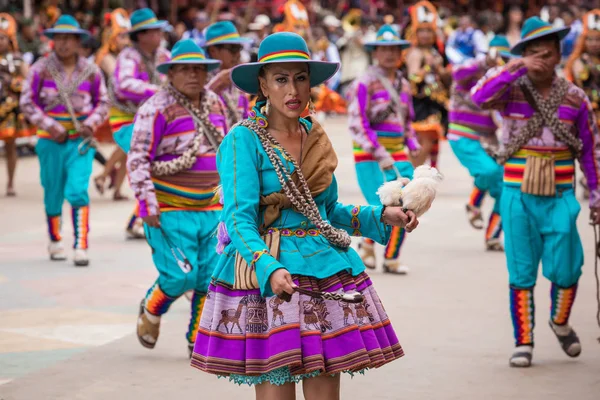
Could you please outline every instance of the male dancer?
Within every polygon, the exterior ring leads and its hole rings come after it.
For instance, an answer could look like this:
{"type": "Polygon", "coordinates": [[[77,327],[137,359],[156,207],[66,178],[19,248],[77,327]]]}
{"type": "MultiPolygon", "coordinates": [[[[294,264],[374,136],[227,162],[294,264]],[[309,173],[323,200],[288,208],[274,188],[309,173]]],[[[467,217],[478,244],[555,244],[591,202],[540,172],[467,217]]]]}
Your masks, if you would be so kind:
{"type": "Polygon", "coordinates": [[[208,84],[208,88],[218,94],[223,102],[226,108],[228,126],[232,126],[243,119],[247,119],[249,108],[249,101],[248,96],[235,87],[230,80],[230,69],[236,66],[240,63],[240,54],[244,44],[250,43],[251,39],[241,37],[233,23],[229,21],[222,21],[210,25],[206,30],[206,36],[205,48],[209,58],[221,61],[220,73],[211,74],[211,78],[208,84]]]}
{"type": "Polygon", "coordinates": [[[580,341],[568,322],[575,297],[583,263],[583,250],[576,223],[580,208],[573,189],[575,158],[579,160],[590,187],[591,220],[595,224],[600,223],[600,189],[598,185],[600,174],[600,136],[591,105],[583,90],[555,75],[555,68],[561,60],[560,41],[571,28],[554,28],[537,17],[531,17],[523,24],[521,40],[510,52],[524,57],[513,60],[505,66],[489,71],[472,90],[472,101],[483,109],[497,109],[503,116],[503,142],[506,148],[497,154],[497,160],[505,166],[504,187],[500,212],[503,218],[510,289],[510,301],[516,346],[509,365],[516,367],[529,367],[532,361],[534,318],[535,314],[533,292],[537,277],[538,265],[542,261],[543,275],[552,282],[550,325],[564,351],[571,357],[577,357],[581,351],[580,341]]]}
{"type": "MultiPolygon", "coordinates": [[[[495,137],[497,128],[491,111],[479,109],[471,100],[470,90],[485,73],[488,69],[503,64],[502,57],[509,58],[510,54],[509,44],[506,38],[502,36],[497,36],[490,43],[490,48],[486,57],[476,59],[459,66],[453,68],[453,82],[449,114],[449,125],[448,138],[453,151],[463,166],[467,168],[470,174],[474,179],[476,189],[480,191],[488,191],[495,200],[495,204],[489,220],[485,235],[485,241],[486,249],[492,251],[503,251],[500,239],[502,228],[499,211],[503,180],[503,169],[493,158],[488,155],[481,144],[481,140],[495,137]]],[[[481,216],[481,210],[468,203],[467,210],[471,223],[481,216]]]]}
{"type": "MultiPolygon", "coordinates": [[[[170,57],[169,52],[160,46],[163,35],[161,30],[167,25],[167,21],[159,21],[152,10],[145,8],[133,12],[130,19],[131,23],[130,38],[134,45],[121,51],[118,56],[114,74],[114,94],[113,98],[114,106],[111,116],[111,123],[114,131],[133,123],[135,112],[141,105],[145,101],[158,91],[163,78],[156,70],[156,65],[168,61],[170,57]]],[[[143,228],[138,216],[137,207],[127,224],[126,232],[128,237],[133,238],[143,237],[143,228]]]]}
{"type": "Polygon", "coordinates": [[[44,189],[44,200],[50,239],[49,252],[51,260],[66,260],[60,232],[63,201],[65,197],[71,205],[74,233],[74,262],[76,266],[87,266],[89,262],[88,256],[89,208],[88,186],[95,152],[91,145],[94,130],[107,119],[108,111],[108,97],[102,73],[96,65],[79,56],[77,50],[82,38],[89,35],[71,15],[62,15],[52,28],[43,33],[54,42],[54,50],[48,57],[38,60],[30,70],[23,88],[20,103],[21,110],[31,123],[38,126],[36,151],[40,164],[41,183],[44,189]]]}
{"type": "Polygon", "coordinates": [[[173,47],[173,59],[156,67],[160,73],[168,74],[169,86],[161,89],[142,106],[136,115],[127,165],[130,182],[140,206],[140,216],[145,222],[147,238],[159,276],[141,303],[137,331],[139,341],[146,348],[154,348],[158,338],[161,317],[175,300],[190,289],[194,291],[191,301],[191,318],[186,336],[191,354],[206,293],[213,268],[217,261],[215,232],[222,207],[216,193],[219,180],[215,162],[215,153],[227,129],[224,107],[216,94],[204,89],[207,73],[219,67],[219,61],[206,58],[204,52],[190,38],[179,42],[173,47]]]}
{"type": "MultiPolygon", "coordinates": [[[[377,62],[377,66],[372,66],[354,82],[349,107],[349,127],[354,143],[354,156],[359,186],[367,202],[372,205],[381,205],[376,192],[384,182],[401,178],[412,178],[413,168],[404,149],[405,143],[414,156],[418,153],[419,146],[411,126],[411,121],[413,117],[412,102],[409,83],[403,77],[397,66],[401,57],[402,50],[410,46],[409,42],[401,39],[396,31],[389,25],[384,25],[377,34],[377,40],[365,44],[366,49],[372,52],[373,57],[377,62]]],[[[384,271],[393,274],[406,274],[410,269],[399,262],[400,251],[405,235],[405,229],[393,228],[391,238],[385,250],[384,271]]],[[[368,268],[374,269],[376,265],[374,242],[365,238],[360,246],[359,254],[368,268]]]]}

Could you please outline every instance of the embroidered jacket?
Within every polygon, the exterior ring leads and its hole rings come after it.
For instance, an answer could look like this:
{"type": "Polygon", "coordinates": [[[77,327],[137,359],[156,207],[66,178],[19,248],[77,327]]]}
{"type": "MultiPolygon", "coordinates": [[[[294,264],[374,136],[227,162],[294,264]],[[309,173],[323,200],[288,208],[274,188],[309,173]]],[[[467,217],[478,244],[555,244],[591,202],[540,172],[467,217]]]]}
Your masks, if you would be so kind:
{"type": "MultiPolygon", "coordinates": [[[[526,124],[529,118],[534,114],[534,110],[525,99],[525,95],[516,81],[528,72],[521,59],[512,62],[505,66],[490,70],[477,84],[471,91],[473,102],[484,109],[497,109],[503,117],[502,142],[507,143],[515,136],[520,134],[521,130],[526,124]]],[[[590,206],[600,206],[600,188],[598,183],[600,176],[600,136],[591,104],[583,90],[569,83],[569,89],[558,110],[559,119],[565,124],[579,137],[583,144],[583,149],[580,161],[590,189],[590,206]]],[[[548,151],[567,150],[567,146],[555,138],[549,128],[545,126],[540,135],[531,139],[525,147],[539,151],[548,151]]]]}
{"type": "MultiPolygon", "coordinates": [[[[181,106],[164,88],[146,101],[136,115],[131,143],[131,148],[128,154],[127,167],[130,182],[140,206],[140,217],[157,214],[158,210],[162,212],[177,209],[207,211],[221,209],[216,189],[219,183],[219,178],[216,168],[215,151],[204,136],[194,165],[188,170],[169,176],[153,176],[150,165],[154,161],[167,161],[175,159],[187,150],[197,134],[196,122],[185,108],[181,106]]],[[[214,92],[206,91],[203,95],[208,97],[210,110],[209,120],[224,137],[227,130],[224,107],[214,92]]]]}
{"type": "MultiPolygon", "coordinates": [[[[139,105],[157,92],[160,88],[160,81],[165,79],[155,69],[149,72],[138,49],[130,47],[121,51],[118,56],[114,73],[115,95],[118,101],[130,102],[134,104],[139,105]]],[[[155,60],[153,68],[160,64],[170,60],[170,54],[165,48],[159,48],[156,53],[155,60]]]]}
{"type": "Polygon", "coordinates": [[[386,112],[392,103],[392,98],[381,82],[379,77],[384,75],[380,67],[371,66],[366,73],[355,81],[351,93],[351,100],[348,108],[350,132],[355,146],[355,161],[377,160],[377,150],[383,147],[391,153],[403,152],[404,142],[410,150],[417,150],[419,146],[410,122],[414,116],[409,82],[402,78],[402,74],[398,71],[396,79],[392,84],[399,89],[400,105],[393,105],[393,112],[386,112]],[[358,150],[362,154],[360,160],[356,159],[358,150]]]}
{"type": "Polygon", "coordinates": [[[488,69],[487,63],[484,58],[483,60],[474,60],[463,65],[453,67],[453,84],[451,90],[451,94],[449,112],[449,120],[450,124],[448,134],[448,139],[453,139],[459,137],[465,137],[477,140],[482,136],[489,137],[494,135],[497,128],[490,110],[483,110],[472,102],[470,91],[485,74],[488,69]]]}
{"type": "Polygon", "coordinates": [[[99,68],[94,65],[88,67],[91,63],[83,57],[79,57],[74,70],[70,76],[66,78],[63,66],[54,53],[49,56],[41,59],[34,63],[29,72],[23,87],[20,100],[20,108],[30,122],[38,127],[37,135],[42,138],[49,138],[54,139],[48,131],[53,126],[67,132],[71,139],[77,138],[79,133],[75,131],[75,127],[66,106],[59,100],[58,88],[48,69],[48,63],[54,63],[58,72],[62,77],[62,84],[66,87],[80,79],[80,75],[91,67],[92,73],[80,83],[78,87],[70,97],[76,118],[84,125],[94,130],[106,120],[108,113],[108,97],[103,75],[99,68]],[[53,104],[57,104],[50,109],[46,108],[53,104]]]}

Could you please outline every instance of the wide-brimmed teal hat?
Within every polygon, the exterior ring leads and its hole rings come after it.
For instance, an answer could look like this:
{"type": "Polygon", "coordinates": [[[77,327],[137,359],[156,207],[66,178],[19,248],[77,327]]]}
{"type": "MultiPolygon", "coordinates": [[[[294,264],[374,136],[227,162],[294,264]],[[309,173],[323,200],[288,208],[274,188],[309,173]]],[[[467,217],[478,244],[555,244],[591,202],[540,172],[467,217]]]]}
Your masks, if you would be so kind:
{"type": "Polygon", "coordinates": [[[229,21],[221,21],[210,25],[206,28],[205,35],[205,42],[204,46],[205,48],[210,46],[224,44],[246,44],[252,42],[252,39],[241,37],[234,24],[229,21]]]}
{"type": "Polygon", "coordinates": [[[155,29],[163,29],[168,25],[168,21],[158,20],[155,14],[151,9],[147,8],[143,8],[133,12],[130,17],[131,25],[130,33],[139,32],[139,31],[155,29]]]}
{"type": "Polygon", "coordinates": [[[502,35],[497,35],[492,38],[489,44],[489,49],[495,48],[502,57],[508,58],[512,58],[515,56],[510,53],[510,44],[506,36],[502,35]]]}
{"type": "Polygon", "coordinates": [[[532,41],[538,39],[552,35],[557,35],[561,41],[570,31],[570,27],[557,28],[537,17],[531,17],[526,20],[521,31],[521,40],[511,49],[511,53],[515,55],[521,55],[526,45],[532,41]]]}
{"type": "Polygon", "coordinates": [[[375,41],[371,41],[364,44],[367,51],[372,51],[375,47],[380,46],[398,46],[402,48],[407,48],[411,46],[411,44],[409,41],[401,39],[397,31],[391,26],[386,24],[382,26],[379,30],[375,41]]]}
{"type": "Polygon", "coordinates": [[[183,64],[202,64],[207,66],[207,70],[211,71],[219,67],[221,62],[218,60],[207,58],[202,48],[201,48],[191,39],[184,39],[177,42],[174,46],[171,52],[171,60],[156,66],[159,73],[166,74],[172,65],[183,64]]]}
{"type": "Polygon", "coordinates": [[[310,72],[310,83],[311,87],[317,86],[331,78],[337,71],[340,63],[319,61],[312,60],[306,42],[300,35],[290,32],[281,32],[269,35],[261,42],[258,53],[258,62],[239,65],[233,68],[231,74],[232,83],[245,93],[256,94],[259,88],[258,77],[260,69],[267,64],[278,63],[303,62],[309,64],[310,72]]]}
{"type": "Polygon", "coordinates": [[[76,19],[70,15],[61,15],[58,19],[52,28],[44,30],[44,35],[52,40],[54,34],[70,34],[77,35],[83,38],[86,38],[91,36],[90,32],[81,28],[80,25],[76,19]]]}

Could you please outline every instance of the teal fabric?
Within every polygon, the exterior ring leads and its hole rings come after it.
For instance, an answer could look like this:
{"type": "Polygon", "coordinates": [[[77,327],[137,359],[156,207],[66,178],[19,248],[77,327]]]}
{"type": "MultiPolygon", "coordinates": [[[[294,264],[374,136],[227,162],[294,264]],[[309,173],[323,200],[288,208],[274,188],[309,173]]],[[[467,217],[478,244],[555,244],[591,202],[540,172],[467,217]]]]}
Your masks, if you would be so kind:
{"type": "Polygon", "coordinates": [[[479,141],[462,137],[456,140],[449,140],[450,146],[460,162],[469,172],[474,179],[475,186],[481,190],[485,191],[489,191],[490,195],[495,199],[494,212],[499,213],[500,209],[500,201],[503,189],[503,167],[497,164],[495,160],[486,153],[479,141]]]}
{"type": "Polygon", "coordinates": [[[132,123],[121,127],[120,129],[113,133],[113,138],[116,144],[126,153],[128,153],[130,149],[133,132],[134,124],[132,123]]]}
{"type": "Polygon", "coordinates": [[[40,176],[42,185],[44,189],[44,202],[47,215],[53,216],[61,214],[63,203],[65,199],[74,207],[81,207],[89,204],[88,188],[95,151],[92,147],[85,155],[78,154],[78,146],[82,142],[81,138],[68,141],[64,143],[58,143],[49,139],[39,138],[35,148],[40,164],[40,176]]]}
{"type": "MultiPolygon", "coordinates": [[[[257,229],[263,222],[263,211],[259,209],[259,196],[281,191],[281,187],[273,167],[256,134],[244,126],[237,126],[231,130],[222,143],[217,154],[217,166],[221,179],[225,202],[222,216],[232,241],[224,250],[214,271],[214,279],[230,284],[234,283],[234,262],[237,249],[247,262],[251,263],[255,254],[268,250],[257,229]]],[[[266,297],[273,295],[269,282],[271,273],[280,268],[286,268],[290,273],[324,279],[344,270],[354,276],[364,271],[365,267],[357,253],[352,249],[344,250],[333,246],[321,235],[300,238],[293,236],[281,238],[279,261],[269,254],[262,254],[254,264],[262,295],[266,297]]],[[[314,199],[322,216],[334,226],[345,230],[349,233],[368,237],[382,244],[388,243],[391,228],[380,222],[382,207],[365,206],[359,207],[338,203],[338,192],[337,183],[334,179],[330,187],[314,199]]],[[[314,227],[305,216],[291,209],[286,209],[271,227],[293,229],[309,229],[314,227]]],[[[293,166],[276,150],[288,169],[293,173],[293,166]]],[[[301,120],[307,126],[311,127],[309,121],[301,120]]]]}
{"type": "MultiPolygon", "coordinates": [[[[380,206],[381,204],[379,197],[376,193],[384,182],[392,181],[397,179],[397,172],[393,169],[382,171],[379,165],[376,161],[364,161],[362,162],[355,163],[356,172],[359,186],[368,204],[380,206]]],[[[414,171],[414,169],[411,163],[407,161],[401,161],[399,162],[395,162],[395,167],[402,177],[412,179],[414,171]]]]}
{"type": "Polygon", "coordinates": [[[371,51],[378,46],[397,46],[403,49],[407,48],[411,46],[411,42],[401,39],[400,36],[394,27],[386,24],[381,27],[377,33],[375,41],[371,41],[364,44],[366,50],[371,51]]]}
{"type": "Polygon", "coordinates": [[[507,259],[510,284],[515,287],[526,288],[533,287],[536,282],[539,264],[541,259],[543,276],[561,287],[570,287],[578,281],[584,261],[582,244],[577,230],[576,221],[581,208],[572,189],[565,190],[554,197],[537,196],[523,193],[517,188],[505,186],[501,202],[501,213],[503,221],[505,238],[505,251],[507,259]]]}
{"type": "Polygon", "coordinates": [[[219,68],[221,62],[218,60],[207,58],[203,49],[198,46],[194,40],[190,39],[184,39],[177,42],[172,49],[171,54],[171,60],[161,64],[156,67],[157,71],[163,74],[167,74],[170,67],[179,64],[195,64],[206,65],[207,71],[209,72],[219,68]],[[182,56],[185,54],[186,58],[178,60],[177,57],[182,56]]]}
{"type": "MultiPolygon", "coordinates": [[[[192,271],[186,274],[179,266],[167,241],[163,236],[159,228],[150,227],[145,224],[145,232],[148,243],[152,249],[152,257],[159,274],[157,282],[162,290],[167,296],[175,298],[180,296],[189,290],[196,290],[203,293],[207,292],[213,268],[219,257],[215,250],[217,242],[215,234],[220,215],[219,211],[182,211],[164,211],[160,216],[160,222],[163,229],[171,243],[182,251],[192,264],[192,271]]],[[[178,259],[183,260],[182,256],[177,250],[173,249],[178,259]]]]}

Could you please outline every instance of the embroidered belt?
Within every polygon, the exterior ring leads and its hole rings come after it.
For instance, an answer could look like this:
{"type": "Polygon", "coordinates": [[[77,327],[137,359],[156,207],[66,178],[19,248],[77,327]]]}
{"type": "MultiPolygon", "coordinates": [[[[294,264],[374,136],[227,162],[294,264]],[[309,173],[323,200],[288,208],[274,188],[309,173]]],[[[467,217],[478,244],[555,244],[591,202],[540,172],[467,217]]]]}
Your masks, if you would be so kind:
{"type": "Polygon", "coordinates": [[[474,130],[466,126],[454,123],[449,123],[448,134],[450,134],[467,138],[475,140],[480,140],[480,134],[474,130]]]}
{"type": "Polygon", "coordinates": [[[290,237],[295,236],[293,237],[303,238],[308,236],[315,237],[321,235],[321,231],[317,229],[294,229],[280,228],[282,229],[276,228],[268,228],[266,233],[270,234],[279,232],[280,235],[284,237],[290,237]]]}
{"type": "Polygon", "coordinates": [[[572,153],[568,149],[562,148],[535,148],[527,147],[521,149],[516,153],[505,163],[504,172],[504,185],[512,187],[521,187],[523,182],[526,163],[528,157],[550,158],[554,160],[555,180],[557,189],[568,189],[573,187],[574,176],[575,172],[575,164],[572,153]]]}
{"type": "MultiPolygon", "coordinates": [[[[48,132],[44,130],[38,129],[36,133],[36,134],[38,138],[48,139],[52,139],[52,135],[48,132]]],[[[68,134],[68,139],[73,140],[79,138],[80,136],[79,132],[78,132],[74,130],[70,130],[66,133],[68,134]]]]}
{"type": "MultiPolygon", "coordinates": [[[[391,133],[377,132],[378,137],[378,141],[390,154],[395,161],[410,161],[404,149],[405,139],[403,133],[399,132],[395,133],[391,133]]],[[[371,153],[364,150],[362,148],[358,143],[354,142],[353,145],[353,153],[355,162],[376,161],[371,153]]]]}

